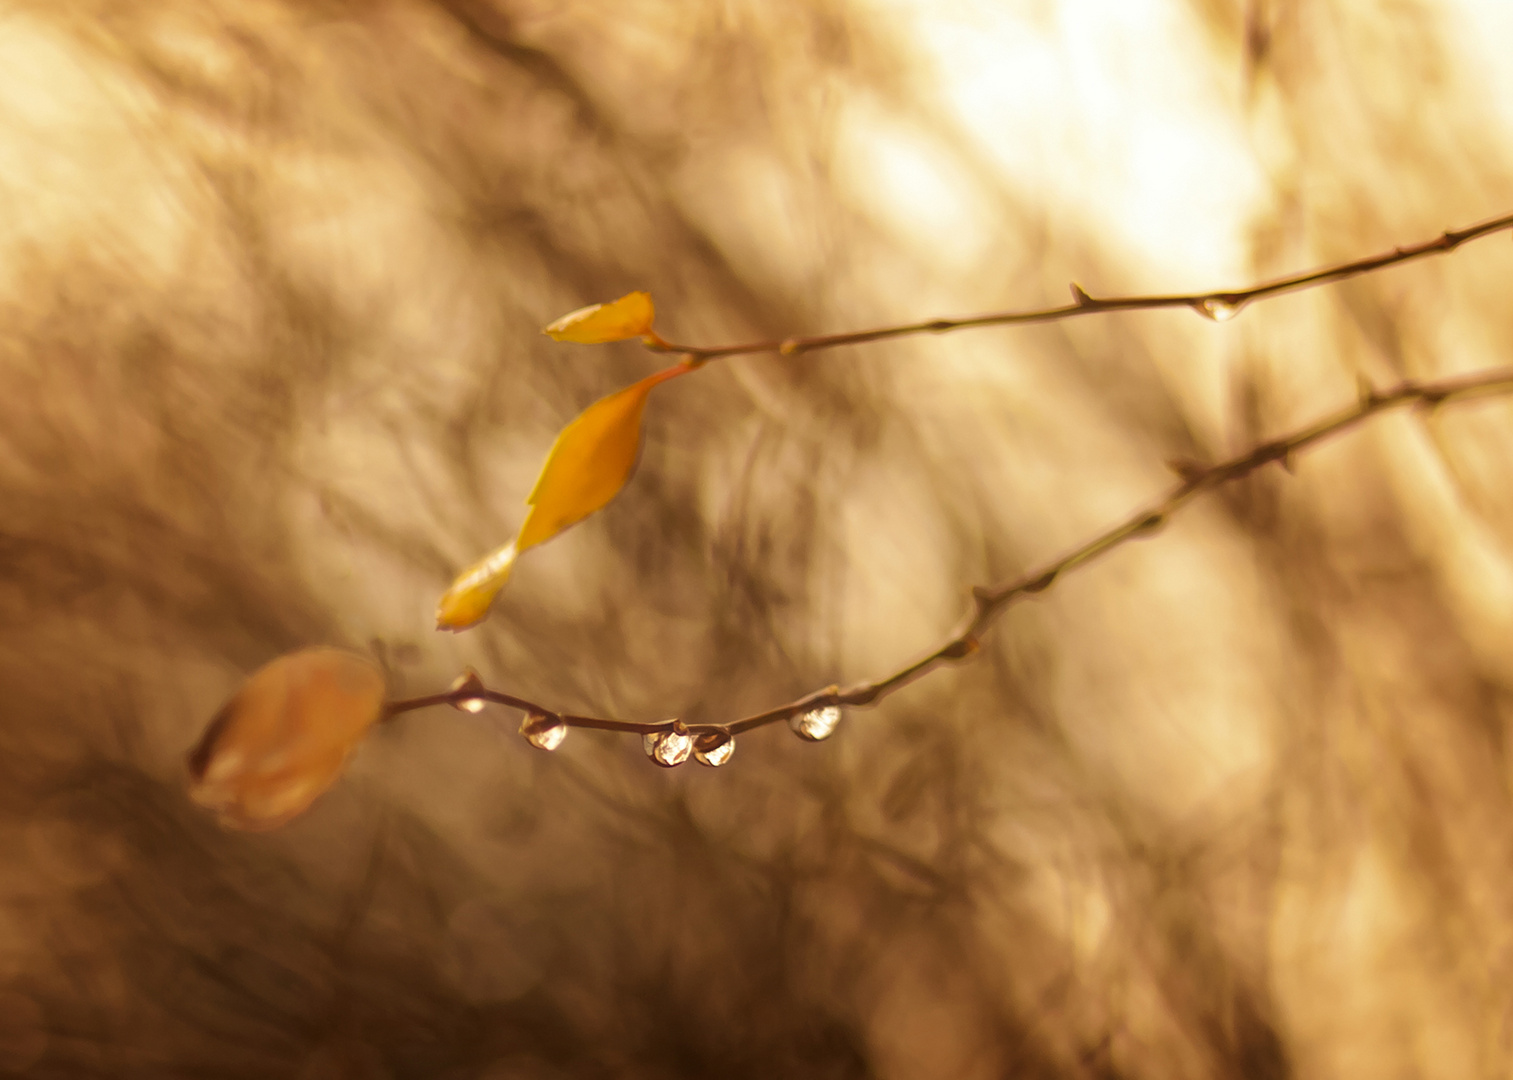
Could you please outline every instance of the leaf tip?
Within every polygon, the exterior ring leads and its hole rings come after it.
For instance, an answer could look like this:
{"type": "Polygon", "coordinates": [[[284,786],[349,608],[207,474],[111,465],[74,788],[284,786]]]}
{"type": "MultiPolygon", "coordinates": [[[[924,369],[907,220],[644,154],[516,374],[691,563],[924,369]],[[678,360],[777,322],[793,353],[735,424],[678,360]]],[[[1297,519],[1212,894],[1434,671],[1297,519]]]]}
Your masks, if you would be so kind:
{"type": "Polygon", "coordinates": [[[544,328],[543,333],[558,341],[586,344],[600,344],[636,338],[650,338],[655,336],[651,330],[656,315],[651,295],[644,291],[636,291],[610,302],[589,305],[564,315],[544,328]]]}
{"type": "Polygon", "coordinates": [[[517,553],[516,545],[513,541],[486,556],[459,574],[438,602],[436,613],[436,629],[459,632],[477,625],[485,619],[494,601],[506,582],[517,553]]]}

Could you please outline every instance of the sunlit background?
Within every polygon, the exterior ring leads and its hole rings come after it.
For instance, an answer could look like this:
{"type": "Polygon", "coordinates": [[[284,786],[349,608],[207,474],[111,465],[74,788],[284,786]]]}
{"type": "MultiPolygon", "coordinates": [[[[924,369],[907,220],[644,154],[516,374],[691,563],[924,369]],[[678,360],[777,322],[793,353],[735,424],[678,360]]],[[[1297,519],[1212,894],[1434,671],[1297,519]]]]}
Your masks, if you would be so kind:
{"type": "Polygon", "coordinates": [[[0,1071],[26,1076],[403,1077],[1494,1077],[1513,1066],[1513,784],[1505,743],[1513,700],[1513,412],[1499,399],[1389,415],[1198,503],[1166,527],[1009,610],[974,662],[937,673],[807,745],[780,726],[743,735],[728,767],[655,769],[634,738],[577,730],[551,755],[525,745],[510,710],[416,712],[379,728],[309,814],[262,836],[227,831],[186,798],[184,754],[249,671],[302,645],[348,645],[380,661],[397,696],[439,691],[470,664],[494,686],[571,711],[644,719],[731,720],[821,687],[886,674],[941,642],[967,609],[970,585],[1008,579],[1074,546],[1170,488],[1170,459],[1219,460],[1352,403],[1361,390],[1513,363],[1508,234],[1378,274],[1253,304],[1222,324],[1176,309],[717,362],[656,392],[638,475],[608,510],[522,558],[492,620],[461,636],[432,632],[435,600],[459,568],[512,536],[552,436],[585,405],[666,363],[635,345],[556,345],[538,329],[577,306],[648,289],[667,337],[703,345],[1068,302],[1073,281],[1094,296],[1221,289],[1419,241],[1513,209],[1513,6],[1496,0],[968,0],[674,2],[33,0],[0,11],[0,388],[0,1071]]]}

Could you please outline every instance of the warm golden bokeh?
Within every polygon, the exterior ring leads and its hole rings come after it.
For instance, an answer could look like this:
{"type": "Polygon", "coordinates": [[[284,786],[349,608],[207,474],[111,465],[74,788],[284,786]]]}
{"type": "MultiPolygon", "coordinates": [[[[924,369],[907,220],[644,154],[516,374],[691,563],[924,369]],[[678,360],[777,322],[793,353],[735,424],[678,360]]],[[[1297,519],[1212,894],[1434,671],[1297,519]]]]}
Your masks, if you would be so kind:
{"type": "MultiPolygon", "coordinates": [[[[635,476],[604,509],[531,552],[486,623],[463,635],[434,633],[436,599],[463,568],[516,533],[553,438],[589,405],[669,364],[634,341],[570,348],[539,332],[565,310],[646,289],[666,339],[704,345],[1069,302],[1072,281],[1094,296],[1221,289],[1408,244],[1513,209],[1513,20],[1500,0],[632,0],[614,5],[536,1],[30,0],[0,11],[0,307],[0,544],[0,1072],[48,1076],[674,1076],[1495,1078],[1513,1066],[1513,697],[1513,405],[1501,398],[1392,413],[1234,485],[1006,613],[973,660],[918,682],[810,744],[779,725],[745,734],[728,766],[651,769],[638,739],[582,730],[549,755],[527,746],[510,709],[420,711],[372,728],[338,783],[283,829],[254,837],[223,829],[183,793],[183,754],[252,672],[313,644],[352,646],[378,664],[320,733],[320,784],[254,808],[227,786],[216,805],[271,823],[336,774],[382,675],[400,697],[437,692],[470,666],[490,685],[566,712],[705,723],[894,670],[951,632],[975,583],[1006,580],[1067,550],[1169,489],[1169,460],[1218,461],[1390,385],[1513,363],[1508,237],[1328,287],[1253,303],[1222,323],[1180,309],[901,339],[816,354],[716,360],[656,391],[635,476]]],[[[244,735],[270,729],[227,720],[204,767],[244,735]]],[[[231,717],[296,716],[264,704],[231,717]]]]}

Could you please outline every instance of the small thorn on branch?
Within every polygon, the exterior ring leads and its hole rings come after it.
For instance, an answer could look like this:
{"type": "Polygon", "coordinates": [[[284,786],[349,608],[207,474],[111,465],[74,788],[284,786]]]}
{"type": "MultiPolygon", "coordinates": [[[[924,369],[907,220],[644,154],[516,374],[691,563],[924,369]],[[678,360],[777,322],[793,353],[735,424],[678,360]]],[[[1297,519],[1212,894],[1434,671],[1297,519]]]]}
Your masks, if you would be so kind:
{"type": "Polygon", "coordinates": [[[1193,459],[1179,457],[1168,459],[1165,463],[1166,467],[1185,483],[1191,485],[1195,485],[1204,479],[1211,471],[1209,466],[1193,459]]]}
{"type": "Polygon", "coordinates": [[[1086,307],[1091,306],[1095,303],[1092,297],[1087,294],[1077,282],[1071,282],[1070,289],[1073,299],[1077,307],[1086,307]]]}
{"type": "Polygon", "coordinates": [[[866,706],[872,704],[880,696],[881,688],[878,684],[860,684],[848,688],[833,695],[837,700],[836,704],[841,702],[854,706],[866,706]]]}
{"type": "Polygon", "coordinates": [[[1025,593],[1039,593],[1049,589],[1059,575],[1059,570],[1054,569],[1045,572],[1038,577],[1024,585],[1021,591],[1025,593]]]}
{"type": "Polygon", "coordinates": [[[1291,446],[1286,441],[1273,441],[1257,446],[1251,455],[1251,459],[1258,465],[1274,462],[1285,462],[1291,453],[1291,446]]]}
{"type": "Polygon", "coordinates": [[[1417,395],[1417,400],[1414,407],[1419,412],[1430,413],[1437,409],[1449,397],[1447,393],[1439,391],[1418,390],[1417,395]]]}
{"type": "Polygon", "coordinates": [[[1357,383],[1358,399],[1362,406],[1369,407],[1378,403],[1381,399],[1380,393],[1364,373],[1357,373],[1356,379],[1357,383]]]}
{"type": "Polygon", "coordinates": [[[981,644],[975,636],[968,634],[950,643],[941,650],[940,654],[943,659],[958,660],[968,658],[977,652],[981,644]]]}

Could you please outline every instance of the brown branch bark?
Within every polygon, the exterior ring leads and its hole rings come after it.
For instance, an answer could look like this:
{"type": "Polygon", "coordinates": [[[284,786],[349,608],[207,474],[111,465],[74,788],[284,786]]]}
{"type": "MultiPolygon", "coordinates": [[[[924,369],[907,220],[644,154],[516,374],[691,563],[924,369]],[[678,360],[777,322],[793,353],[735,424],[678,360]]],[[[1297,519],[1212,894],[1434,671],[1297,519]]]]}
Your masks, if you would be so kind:
{"type": "Polygon", "coordinates": [[[655,337],[646,344],[652,351],[682,354],[688,362],[696,364],[719,358],[764,353],[795,355],[842,346],[926,333],[940,333],[969,328],[1051,322],[1097,313],[1186,307],[1213,321],[1226,321],[1251,301],[1341,280],[1432,255],[1449,253],[1466,242],[1513,228],[1513,213],[1444,233],[1433,239],[1362,259],[1318,268],[1233,291],[1101,298],[1091,296],[1075,283],[1071,285],[1073,304],[1024,312],[1000,312],[957,318],[942,318],[853,332],[721,346],[694,346],[675,343],[655,337]]]}

